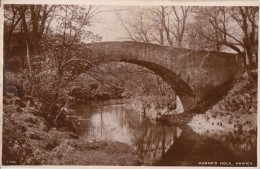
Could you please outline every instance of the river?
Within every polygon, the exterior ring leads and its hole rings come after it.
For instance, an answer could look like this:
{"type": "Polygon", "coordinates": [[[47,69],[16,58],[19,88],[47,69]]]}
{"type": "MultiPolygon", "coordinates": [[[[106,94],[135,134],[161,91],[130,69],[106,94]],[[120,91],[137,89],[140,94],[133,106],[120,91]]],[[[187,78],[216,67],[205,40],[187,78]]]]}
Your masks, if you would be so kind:
{"type": "Polygon", "coordinates": [[[81,139],[93,140],[102,139],[121,142],[130,145],[143,161],[145,165],[172,166],[256,166],[256,148],[257,139],[255,134],[242,134],[230,132],[210,130],[202,131],[203,130],[193,128],[187,125],[179,126],[168,125],[154,122],[141,116],[137,112],[126,110],[124,107],[128,100],[120,100],[98,101],[90,101],[83,103],[72,104],[69,108],[69,117],[77,123],[77,131],[81,139]]]}

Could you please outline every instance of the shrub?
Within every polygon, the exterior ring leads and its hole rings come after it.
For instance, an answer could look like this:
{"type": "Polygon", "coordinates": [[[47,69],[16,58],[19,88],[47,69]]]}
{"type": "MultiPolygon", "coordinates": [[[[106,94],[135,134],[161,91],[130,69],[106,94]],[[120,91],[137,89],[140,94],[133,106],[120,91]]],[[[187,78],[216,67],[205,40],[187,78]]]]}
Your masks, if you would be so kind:
{"type": "Polygon", "coordinates": [[[13,119],[12,114],[18,113],[16,111],[17,107],[12,105],[10,106],[4,106],[3,125],[3,140],[2,144],[3,146],[2,155],[3,153],[2,161],[4,165],[15,165],[24,164],[22,165],[31,164],[38,164],[38,163],[34,158],[34,156],[32,152],[32,147],[27,143],[28,139],[25,134],[26,128],[23,126],[19,124],[13,119]]]}

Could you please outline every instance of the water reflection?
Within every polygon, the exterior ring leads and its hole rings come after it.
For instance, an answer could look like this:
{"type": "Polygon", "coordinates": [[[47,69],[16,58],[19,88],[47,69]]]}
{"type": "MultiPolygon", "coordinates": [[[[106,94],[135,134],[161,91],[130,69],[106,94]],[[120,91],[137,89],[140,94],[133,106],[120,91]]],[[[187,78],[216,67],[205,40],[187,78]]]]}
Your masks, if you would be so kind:
{"type": "Polygon", "coordinates": [[[240,133],[227,131],[221,130],[214,130],[198,129],[197,127],[193,126],[191,128],[193,131],[194,132],[202,136],[205,135],[206,135],[211,138],[222,143],[223,145],[224,146],[230,150],[235,152],[237,154],[242,154],[249,151],[253,152],[256,150],[257,142],[257,138],[256,134],[246,133],[240,133]]]}
{"type": "Polygon", "coordinates": [[[176,127],[178,126],[169,126],[155,123],[139,115],[135,112],[125,110],[123,107],[124,100],[112,100],[114,101],[92,102],[72,105],[70,108],[72,113],[68,116],[77,121],[78,125],[78,129],[77,130],[82,139],[94,140],[97,139],[103,139],[117,141],[125,143],[133,147],[140,157],[144,161],[145,165],[152,165],[177,166],[198,165],[198,162],[203,161],[233,161],[248,161],[253,162],[256,166],[256,135],[244,135],[236,133],[228,133],[209,130],[203,131],[187,126],[176,127]]]}
{"type": "Polygon", "coordinates": [[[143,159],[146,164],[149,165],[158,160],[166,153],[177,138],[181,135],[182,131],[179,127],[171,126],[167,126],[154,123],[147,119],[134,112],[126,110],[122,105],[122,101],[118,100],[113,101],[95,102],[90,102],[87,104],[81,104],[73,105],[69,108],[72,110],[75,110],[77,117],[74,113],[69,115],[70,118],[79,117],[78,121],[78,132],[81,138],[91,140],[99,139],[103,139],[117,141],[125,143],[132,146],[139,155],[141,159],[143,159]]]}
{"type": "Polygon", "coordinates": [[[153,163],[160,159],[169,149],[174,143],[175,140],[180,136],[182,131],[180,128],[173,126],[166,126],[152,123],[147,119],[143,119],[142,123],[138,123],[142,125],[136,125],[135,129],[133,131],[132,129],[134,138],[132,144],[134,148],[136,151],[144,161],[150,163],[148,164],[153,163]]]}
{"type": "Polygon", "coordinates": [[[228,133],[216,131],[207,133],[197,133],[192,130],[189,126],[182,126],[183,131],[182,134],[175,142],[167,152],[162,158],[156,165],[171,166],[200,166],[199,162],[216,162],[216,166],[221,166],[220,163],[223,162],[231,162],[232,165],[237,166],[235,162],[250,162],[252,166],[256,166],[257,159],[256,144],[256,135],[244,135],[236,133],[228,133]],[[248,143],[250,139],[251,149],[245,149],[244,145],[248,143]]]}

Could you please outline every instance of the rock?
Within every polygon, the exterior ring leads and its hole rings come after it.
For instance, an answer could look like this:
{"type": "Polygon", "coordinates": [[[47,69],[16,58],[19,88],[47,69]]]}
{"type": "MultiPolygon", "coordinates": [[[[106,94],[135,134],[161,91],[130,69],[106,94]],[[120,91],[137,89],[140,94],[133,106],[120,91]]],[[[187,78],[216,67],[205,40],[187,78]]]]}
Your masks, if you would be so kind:
{"type": "Polygon", "coordinates": [[[220,119],[222,116],[222,115],[219,111],[216,116],[216,118],[220,119]]]}
{"type": "Polygon", "coordinates": [[[220,104],[219,108],[221,109],[219,110],[226,110],[226,108],[224,104],[220,104]]]}
{"type": "Polygon", "coordinates": [[[167,107],[164,108],[160,110],[161,115],[167,115],[169,111],[167,107]]]}
{"type": "Polygon", "coordinates": [[[212,111],[216,112],[220,111],[220,109],[219,105],[215,105],[214,107],[213,105],[212,111]]]}
{"type": "Polygon", "coordinates": [[[212,111],[211,114],[211,118],[216,118],[217,117],[217,113],[212,111]]]}
{"type": "Polygon", "coordinates": [[[248,73],[246,72],[241,76],[246,79],[248,78],[248,73]]]}
{"type": "Polygon", "coordinates": [[[226,114],[226,119],[231,119],[232,116],[229,114],[227,116],[226,114]]]}
{"type": "Polygon", "coordinates": [[[206,122],[207,121],[210,119],[206,114],[205,120],[206,118],[206,122]]]}
{"type": "Polygon", "coordinates": [[[121,97],[127,97],[129,95],[127,91],[125,91],[121,93],[121,97]]]}
{"type": "MultiPolygon", "coordinates": [[[[210,119],[212,116],[211,111],[209,110],[207,111],[206,111],[205,115],[206,113],[206,117],[207,115],[210,119]]],[[[197,115],[196,114],[196,116],[197,116],[197,115]]]]}
{"type": "Polygon", "coordinates": [[[169,113],[169,115],[177,114],[177,111],[175,110],[171,110],[169,113]]]}

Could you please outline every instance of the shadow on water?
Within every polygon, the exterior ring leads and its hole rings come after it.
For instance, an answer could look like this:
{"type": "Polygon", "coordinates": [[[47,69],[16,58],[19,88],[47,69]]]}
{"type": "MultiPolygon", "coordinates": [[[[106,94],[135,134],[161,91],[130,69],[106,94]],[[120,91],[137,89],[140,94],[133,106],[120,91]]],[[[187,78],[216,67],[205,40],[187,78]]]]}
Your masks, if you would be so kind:
{"type": "MultiPolygon", "coordinates": [[[[213,166],[220,166],[229,163],[231,164],[229,166],[241,166],[241,164],[236,164],[236,162],[250,162],[250,166],[256,166],[257,157],[256,154],[256,135],[243,135],[236,133],[228,133],[216,131],[216,132],[200,134],[195,132],[188,126],[182,126],[182,134],[175,142],[167,152],[162,158],[156,165],[171,166],[201,166],[201,162],[215,162],[213,166]]],[[[204,164],[203,165],[209,166],[212,164],[204,164]]],[[[246,164],[245,164],[242,166],[247,166],[246,164]]]]}
{"type": "Polygon", "coordinates": [[[143,161],[145,165],[176,166],[196,166],[200,165],[199,162],[232,162],[233,166],[237,162],[251,162],[251,166],[256,166],[256,135],[246,135],[235,133],[229,133],[217,131],[201,131],[189,126],[178,126],[159,124],[142,117],[138,113],[124,109],[123,105],[128,102],[125,100],[111,100],[109,101],[99,101],[75,104],[70,106],[69,117],[77,122],[77,130],[80,138],[90,140],[103,139],[122,142],[131,146],[143,161]]]}

